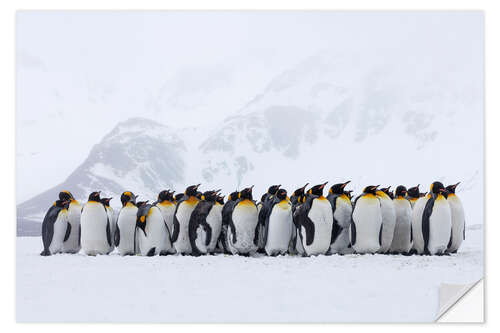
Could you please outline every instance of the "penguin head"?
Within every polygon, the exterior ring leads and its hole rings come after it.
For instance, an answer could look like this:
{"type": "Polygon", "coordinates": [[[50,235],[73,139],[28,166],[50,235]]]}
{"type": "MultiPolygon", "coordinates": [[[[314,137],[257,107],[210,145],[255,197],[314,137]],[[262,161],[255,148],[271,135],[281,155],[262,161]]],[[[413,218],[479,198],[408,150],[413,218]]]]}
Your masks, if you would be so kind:
{"type": "Polygon", "coordinates": [[[54,202],[54,206],[61,208],[66,208],[66,210],[69,206],[70,201],[68,200],[63,200],[59,199],[54,202]]]}
{"type": "Polygon", "coordinates": [[[409,188],[408,187],[407,193],[409,197],[414,198],[418,198],[420,197],[420,193],[419,188],[420,184],[417,184],[419,185],[409,188]]]}
{"type": "Polygon", "coordinates": [[[89,196],[88,201],[95,201],[100,202],[100,191],[96,191],[98,192],[92,192],[89,196]]]}
{"type": "Polygon", "coordinates": [[[441,182],[437,181],[435,182],[433,182],[430,187],[430,192],[433,194],[442,194],[446,192],[446,190],[444,186],[441,182]]]}
{"type": "Polygon", "coordinates": [[[133,203],[134,205],[136,202],[136,198],[139,197],[133,194],[133,193],[129,191],[126,191],[122,193],[120,199],[122,203],[123,207],[124,206],[129,202],[133,203]]]}
{"type": "Polygon", "coordinates": [[[174,199],[173,195],[175,192],[176,191],[164,190],[158,194],[158,202],[169,201],[174,201],[174,199]]]}
{"type": "Polygon", "coordinates": [[[449,192],[451,194],[455,194],[456,187],[461,183],[459,182],[456,184],[452,185],[448,185],[446,188],[447,192],[449,192]]]}
{"type": "Polygon", "coordinates": [[[243,200],[247,199],[249,200],[253,200],[252,192],[254,185],[251,185],[253,186],[243,189],[239,194],[239,198],[243,200]]]}
{"type": "Polygon", "coordinates": [[[316,195],[318,196],[322,196],[323,194],[323,190],[326,185],[329,182],[325,182],[325,183],[313,186],[310,190],[309,188],[308,194],[316,195]]]}
{"type": "Polygon", "coordinates": [[[395,191],[395,197],[405,197],[407,193],[407,190],[405,186],[401,185],[398,185],[395,191]]]}
{"type": "Polygon", "coordinates": [[[389,186],[385,188],[381,188],[380,191],[384,192],[386,194],[392,199],[394,198],[393,192],[391,191],[390,190],[391,186],[389,186]]]}
{"type": "Polygon", "coordinates": [[[284,189],[280,189],[276,192],[275,196],[280,200],[285,200],[287,197],[287,191],[284,189]]]}
{"type": "Polygon", "coordinates": [[[376,192],[378,188],[381,185],[375,185],[377,186],[371,185],[370,186],[366,186],[363,191],[363,193],[368,194],[376,194],[376,192]]]}
{"type": "Polygon", "coordinates": [[[345,192],[344,190],[346,185],[350,183],[350,181],[346,181],[348,182],[342,183],[334,184],[330,189],[329,193],[334,194],[344,194],[345,192]]]}
{"type": "Polygon", "coordinates": [[[176,202],[177,201],[178,201],[182,199],[184,195],[183,193],[179,193],[177,194],[176,194],[174,198],[176,202]]]}
{"type": "Polygon", "coordinates": [[[203,195],[204,194],[200,191],[197,191],[195,197],[199,200],[201,200],[203,195]]]}
{"type": "Polygon", "coordinates": [[[202,200],[210,202],[214,202],[217,200],[218,194],[221,190],[219,189],[220,190],[212,191],[205,191],[200,198],[202,200]]]}
{"type": "Polygon", "coordinates": [[[141,201],[137,202],[136,206],[139,208],[143,207],[148,204],[149,200],[145,200],[147,201],[141,201]]]}
{"type": "Polygon", "coordinates": [[[74,200],[74,198],[72,194],[68,191],[64,190],[59,193],[59,199],[65,201],[69,201],[74,200]]]}
{"type": "Polygon", "coordinates": [[[202,192],[198,192],[198,187],[202,184],[198,184],[196,185],[192,185],[187,187],[184,193],[185,195],[190,196],[195,196],[195,198],[198,194],[198,193],[202,194],[200,193],[202,192]]]}
{"type": "Polygon", "coordinates": [[[105,206],[108,207],[110,206],[110,201],[112,198],[112,197],[110,198],[101,198],[100,202],[105,206]]]}
{"type": "Polygon", "coordinates": [[[239,197],[239,192],[237,191],[235,191],[231,193],[228,198],[228,201],[237,201],[239,197]]]}
{"type": "Polygon", "coordinates": [[[306,183],[304,186],[298,189],[297,189],[293,192],[293,196],[295,196],[300,197],[304,195],[305,189],[309,183],[306,183]]]}
{"type": "Polygon", "coordinates": [[[348,190],[350,191],[345,191],[345,193],[349,199],[352,199],[352,194],[353,190],[348,190]]]}
{"type": "Polygon", "coordinates": [[[222,205],[224,205],[224,199],[225,195],[217,195],[217,197],[216,202],[222,205]]]}
{"type": "Polygon", "coordinates": [[[267,193],[266,195],[266,193],[262,195],[260,201],[263,202],[265,201],[267,193]]]}
{"type": "Polygon", "coordinates": [[[278,190],[279,189],[281,185],[274,185],[270,186],[268,190],[268,194],[275,195],[278,190]]]}

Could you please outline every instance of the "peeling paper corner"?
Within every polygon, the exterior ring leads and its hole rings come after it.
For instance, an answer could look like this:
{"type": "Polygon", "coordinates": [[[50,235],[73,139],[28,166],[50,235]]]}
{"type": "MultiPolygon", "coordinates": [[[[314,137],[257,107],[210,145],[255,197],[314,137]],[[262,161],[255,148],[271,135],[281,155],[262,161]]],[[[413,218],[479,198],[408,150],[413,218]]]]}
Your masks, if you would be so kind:
{"type": "Polygon", "coordinates": [[[448,284],[444,283],[440,285],[439,290],[439,304],[438,313],[436,318],[436,322],[465,295],[477,284],[483,280],[479,280],[475,282],[468,284],[448,284]]]}

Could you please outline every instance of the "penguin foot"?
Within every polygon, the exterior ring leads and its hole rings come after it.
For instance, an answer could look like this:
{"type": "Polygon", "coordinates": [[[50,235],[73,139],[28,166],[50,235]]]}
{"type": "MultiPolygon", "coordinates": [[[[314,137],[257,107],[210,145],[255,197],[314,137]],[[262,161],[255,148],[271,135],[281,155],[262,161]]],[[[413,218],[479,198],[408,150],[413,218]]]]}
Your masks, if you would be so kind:
{"type": "Polygon", "coordinates": [[[51,254],[49,250],[44,250],[39,254],[42,256],[50,256],[51,254]]]}
{"type": "Polygon", "coordinates": [[[147,252],[147,256],[150,257],[155,255],[155,252],[156,248],[154,247],[152,248],[147,252]]]}
{"type": "Polygon", "coordinates": [[[170,253],[166,251],[162,251],[158,254],[161,256],[166,256],[170,253]]]}

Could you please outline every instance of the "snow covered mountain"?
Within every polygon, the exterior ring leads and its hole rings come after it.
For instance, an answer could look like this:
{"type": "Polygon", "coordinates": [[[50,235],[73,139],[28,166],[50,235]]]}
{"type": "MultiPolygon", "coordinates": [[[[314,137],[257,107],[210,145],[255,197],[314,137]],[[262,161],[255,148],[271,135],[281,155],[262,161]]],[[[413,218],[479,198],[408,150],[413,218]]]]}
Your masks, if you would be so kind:
{"type": "Polygon", "coordinates": [[[175,184],[184,182],[184,160],[183,155],[186,151],[186,146],[176,133],[171,128],[143,118],[132,118],[119,124],[97,144],[93,148],[85,161],[62,183],[17,206],[18,225],[17,234],[40,234],[40,223],[43,219],[44,213],[57,196],[60,191],[65,189],[70,190],[78,200],[85,202],[89,193],[101,189],[103,197],[113,197],[112,206],[120,205],[119,198],[124,189],[128,189],[141,196],[151,199],[160,191],[165,188],[172,188],[175,184]]]}
{"type": "MultiPolygon", "coordinates": [[[[422,184],[423,191],[435,179],[448,183],[462,181],[461,190],[471,206],[482,204],[482,144],[482,79],[474,66],[465,64],[460,59],[402,58],[392,62],[374,55],[369,65],[356,56],[340,57],[329,51],[308,58],[272,79],[267,86],[250,101],[216,126],[175,130],[150,120],[134,118],[120,123],[93,148],[88,157],[63,183],[18,206],[18,234],[25,234],[37,229],[45,211],[61,189],[68,189],[83,201],[92,190],[103,190],[103,195],[118,198],[122,190],[129,189],[148,199],[153,199],[160,190],[171,187],[181,192],[189,184],[202,183],[202,190],[220,188],[226,193],[254,183],[256,200],[269,184],[281,183],[290,191],[309,182],[316,183],[352,180],[351,186],[359,193],[365,184],[410,185],[422,184]]],[[[483,211],[475,209],[469,218],[481,224],[483,211]]],[[[112,204],[120,205],[116,198],[112,204]]]]}

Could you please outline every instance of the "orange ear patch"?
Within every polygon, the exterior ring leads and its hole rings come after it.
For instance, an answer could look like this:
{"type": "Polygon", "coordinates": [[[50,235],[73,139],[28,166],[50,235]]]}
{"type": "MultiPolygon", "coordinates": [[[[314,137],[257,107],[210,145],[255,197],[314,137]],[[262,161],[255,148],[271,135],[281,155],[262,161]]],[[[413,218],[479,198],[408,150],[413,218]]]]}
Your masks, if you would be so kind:
{"type": "Polygon", "coordinates": [[[144,223],[145,221],[145,216],[141,216],[140,218],[140,222],[144,223]]]}

